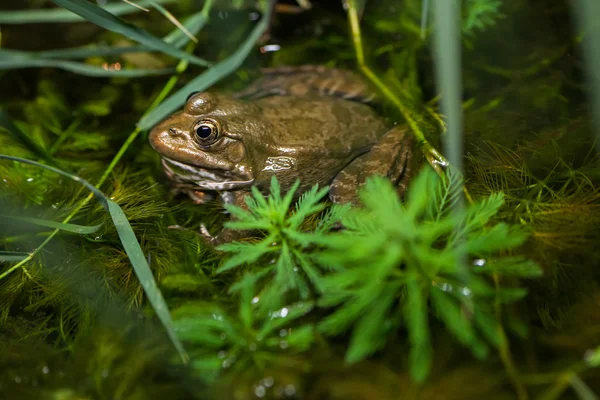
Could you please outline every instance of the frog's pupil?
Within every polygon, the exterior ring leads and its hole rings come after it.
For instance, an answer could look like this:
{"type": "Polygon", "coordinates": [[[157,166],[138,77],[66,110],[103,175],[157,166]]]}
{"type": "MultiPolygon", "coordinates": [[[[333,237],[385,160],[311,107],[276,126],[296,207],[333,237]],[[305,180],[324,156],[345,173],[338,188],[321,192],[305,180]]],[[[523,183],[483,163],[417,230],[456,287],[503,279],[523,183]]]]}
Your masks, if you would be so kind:
{"type": "Polygon", "coordinates": [[[198,127],[196,131],[197,135],[202,139],[206,139],[207,138],[211,135],[212,131],[211,127],[210,127],[206,125],[202,125],[198,127]]]}

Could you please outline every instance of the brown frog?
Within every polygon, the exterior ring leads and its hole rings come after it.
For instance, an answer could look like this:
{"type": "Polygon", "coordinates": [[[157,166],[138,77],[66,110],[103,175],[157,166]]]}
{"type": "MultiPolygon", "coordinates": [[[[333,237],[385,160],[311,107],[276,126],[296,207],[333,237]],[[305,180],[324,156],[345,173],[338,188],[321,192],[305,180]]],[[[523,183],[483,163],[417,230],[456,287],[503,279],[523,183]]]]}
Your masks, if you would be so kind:
{"type": "MultiPolygon", "coordinates": [[[[177,189],[185,193],[198,203],[203,203],[219,196],[222,201],[245,207],[243,199],[253,185],[264,191],[268,190],[272,176],[276,176],[284,193],[299,179],[301,183],[298,195],[316,184],[330,186],[330,199],[334,202],[356,202],[358,189],[370,175],[385,175],[397,186],[399,194],[403,193],[410,175],[411,136],[404,127],[387,128],[385,123],[367,103],[373,98],[374,94],[361,78],[350,71],[314,66],[287,67],[264,70],[264,76],[244,91],[233,95],[204,92],[191,94],[183,110],[172,115],[153,128],[149,137],[152,147],[161,155],[164,171],[177,189]]],[[[232,240],[231,232],[223,231],[216,237],[211,237],[204,228],[203,233],[215,244],[232,240]]]]}

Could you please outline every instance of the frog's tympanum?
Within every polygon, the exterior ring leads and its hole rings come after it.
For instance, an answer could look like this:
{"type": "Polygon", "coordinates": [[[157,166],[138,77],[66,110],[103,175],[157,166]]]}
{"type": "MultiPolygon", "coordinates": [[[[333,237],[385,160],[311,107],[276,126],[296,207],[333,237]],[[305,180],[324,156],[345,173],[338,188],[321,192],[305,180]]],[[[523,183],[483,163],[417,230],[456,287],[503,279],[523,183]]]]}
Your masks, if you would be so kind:
{"type": "MultiPolygon", "coordinates": [[[[404,190],[409,176],[409,164],[411,153],[411,140],[406,128],[387,128],[383,120],[367,104],[375,95],[361,78],[349,71],[312,66],[278,68],[264,71],[265,75],[243,92],[232,95],[204,92],[192,93],[183,109],[164,120],[151,131],[149,138],[151,145],[161,156],[165,172],[177,190],[185,193],[199,204],[218,197],[223,201],[245,207],[244,198],[249,192],[252,185],[264,192],[268,191],[272,175],[276,176],[284,193],[299,179],[301,183],[297,195],[317,184],[321,186],[330,185],[330,199],[335,202],[356,202],[358,189],[370,175],[386,175],[397,187],[400,195],[404,190]]],[[[224,231],[215,238],[205,233],[214,244],[231,240],[230,232],[224,231]]]]}

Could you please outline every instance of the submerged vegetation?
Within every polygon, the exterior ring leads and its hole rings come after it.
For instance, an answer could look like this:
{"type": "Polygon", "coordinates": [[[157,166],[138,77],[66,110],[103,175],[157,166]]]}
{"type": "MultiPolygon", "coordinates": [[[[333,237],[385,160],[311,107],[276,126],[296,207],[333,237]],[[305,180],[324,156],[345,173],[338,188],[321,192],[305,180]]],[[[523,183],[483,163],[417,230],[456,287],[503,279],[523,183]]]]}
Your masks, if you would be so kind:
{"type": "MultiPolygon", "coordinates": [[[[567,1],[465,0],[460,15],[463,51],[463,97],[451,99],[453,90],[438,86],[433,72],[454,55],[430,54],[436,1],[373,2],[281,1],[183,2],[148,0],[132,5],[120,1],[54,0],[17,2],[0,11],[3,26],[0,49],[0,169],[0,393],[11,398],[305,398],[309,399],[466,398],[597,398],[600,334],[598,256],[594,249],[600,237],[600,178],[578,51],[580,35],[569,23],[570,8],[567,1]],[[360,204],[353,207],[325,203],[328,188],[314,187],[294,201],[296,187],[284,194],[274,178],[269,194],[255,190],[246,200],[247,209],[214,203],[198,205],[170,191],[147,139],[147,130],[182,105],[190,92],[208,89],[237,90],[258,75],[258,66],[298,65],[307,63],[359,69],[384,96],[380,109],[394,121],[407,124],[419,140],[424,160],[401,200],[386,179],[372,177],[361,189],[360,204]],[[198,233],[202,226],[248,231],[248,238],[210,249],[198,233]],[[437,138],[456,138],[463,130],[466,154],[447,157],[465,163],[463,172],[447,165],[437,138]],[[31,25],[55,34],[47,44],[31,43],[26,33],[31,25]],[[455,100],[464,113],[464,129],[457,114],[441,115],[437,103],[455,100]]],[[[445,102],[443,111],[455,109],[445,102]]]]}

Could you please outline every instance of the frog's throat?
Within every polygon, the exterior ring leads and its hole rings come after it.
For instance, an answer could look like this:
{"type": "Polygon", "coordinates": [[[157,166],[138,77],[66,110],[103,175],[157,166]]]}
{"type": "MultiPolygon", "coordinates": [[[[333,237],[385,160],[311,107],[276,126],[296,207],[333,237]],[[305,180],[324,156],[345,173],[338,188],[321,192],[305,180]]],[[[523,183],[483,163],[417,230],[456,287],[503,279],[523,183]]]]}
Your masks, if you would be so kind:
{"type": "Polygon", "coordinates": [[[255,179],[245,180],[236,180],[218,173],[216,170],[210,170],[176,161],[163,156],[162,161],[163,168],[170,180],[183,183],[191,183],[195,185],[200,189],[218,191],[229,190],[233,190],[250,187],[253,183],[255,179]]]}

